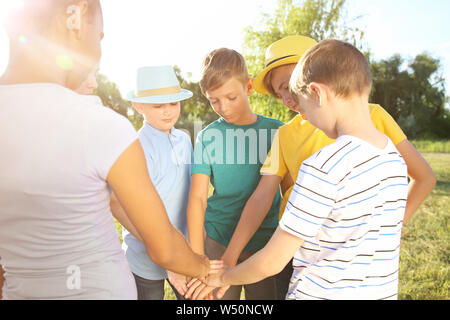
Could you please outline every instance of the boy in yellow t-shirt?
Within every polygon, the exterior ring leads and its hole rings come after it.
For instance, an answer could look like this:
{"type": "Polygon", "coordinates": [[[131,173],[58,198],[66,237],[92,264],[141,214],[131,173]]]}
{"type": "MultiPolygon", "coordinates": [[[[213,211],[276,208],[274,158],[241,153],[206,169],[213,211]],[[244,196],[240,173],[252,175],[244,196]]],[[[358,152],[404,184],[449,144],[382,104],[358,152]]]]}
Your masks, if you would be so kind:
{"type": "MultiPolygon", "coordinates": [[[[261,174],[266,175],[275,175],[282,179],[289,173],[295,182],[300,167],[304,160],[305,160],[325,146],[329,145],[335,141],[326,136],[324,132],[316,128],[308,121],[304,119],[302,115],[298,115],[286,125],[280,127],[279,131],[275,137],[271,152],[269,153],[265,163],[261,170],[261,174]]],[[[371,118],[377,129],[389,136],[392,141],[396,145],[405,140],[406,136],[394,120],[380,105],[369,105],[371,118]]],[[[292,185],[283,195],[283,200],[280,209],[280,214],[279,218],[281,218],[293,187],[292,185]]]]}
{"type": "MultiPolygon", "coordinates": [[[[300,106],[296,105],[289,92],[289,82],[292,73],[297,63],[306,51],[318,43],[312,39],[302,36],[289,36],[274,43],[266,50],[266,68],[256,77],[254,82],[255,90],[264,94],[269,94],[282,101],[285,106],[299,114],[292,120],[280,128],[274,139],[271,150],[264,165],[261,170],[263,177],[244,208],[241,217],[222,259],[227,266],[236,266],[237,258],[259,227],[271,205],[273,199],[280,185],[283,193],[283,201],[280,208],[280,218],[284,210],[292,188],[297,178],[299,168],[303,161],[322,148],[334,142],[321,131],[307,121],[300,106]]],[[[370,114],[375,127],[391,139],[407,163],[410,182],[408,201],[406,207],[404,223],[409,219],[431,192],[436,183],[435,175],[428,164],[409,141],[401,129],[390,115],[380,105],[370,105],[370,114]]],[[[284,299],[293,270],[291,262],[277,277],[278,293],[278,299],[284,299]]]]}

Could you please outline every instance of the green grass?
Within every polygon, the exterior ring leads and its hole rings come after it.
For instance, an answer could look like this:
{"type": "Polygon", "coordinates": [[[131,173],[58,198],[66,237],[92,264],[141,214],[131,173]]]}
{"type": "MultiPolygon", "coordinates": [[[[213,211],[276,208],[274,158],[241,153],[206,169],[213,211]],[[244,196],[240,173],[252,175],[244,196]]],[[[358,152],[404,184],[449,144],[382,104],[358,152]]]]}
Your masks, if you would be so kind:
{"type": "Polygon", "coordinates": [[[437,177],[438,183],[432,193],[403,229],[400,265],[399,300],[433,300],[450,299],[449,291],[450,279],[450,228],[449,224],[450,212],[450,154],[424,154],[425,159],[429,162],[437,177]]]}
{"type": "Polygon", "coordinates": [[[412,144],[416,147],[416,149],[422,153],[450,153],[450,140],[411,140],[412,144]]]}
{"type": "MultiPolygon", "coordinates": [[[[449,223],[450,217],[450,154],[424,154],[425,159],[429,162],[437,177],[438,182],[436,187],[412,218],[408,221],[403,230],[401,246],[399,292],[399,300],[450,300],[449,288],[450,284],[450,227],[449,223]]],[[[175,296],[167,283],[165,300],[175,300],[175,296]]],[[[244,299],[243,293],[240,299],[244,299]]]]}

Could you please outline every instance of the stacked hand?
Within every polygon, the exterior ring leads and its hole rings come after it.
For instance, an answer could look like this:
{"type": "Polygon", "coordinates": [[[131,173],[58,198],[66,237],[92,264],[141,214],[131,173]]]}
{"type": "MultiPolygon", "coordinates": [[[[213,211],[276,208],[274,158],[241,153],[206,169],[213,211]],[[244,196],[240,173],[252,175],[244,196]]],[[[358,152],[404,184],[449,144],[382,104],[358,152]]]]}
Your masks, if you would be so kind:
{"type": "Polygon", "coordinates": [[[226,271],[226,267],[221,260],[210,260],[210,269],[209,273],[207,277],[202,279],[196,279],[194,278],[187,282],[187,291],[184,298],[195,300],[214,300],[214,289],[220,288],[216,295],[218,299],[221,299],[227,290],[228,290],[229,286],[222,282],[222,274],[226,271]]]}

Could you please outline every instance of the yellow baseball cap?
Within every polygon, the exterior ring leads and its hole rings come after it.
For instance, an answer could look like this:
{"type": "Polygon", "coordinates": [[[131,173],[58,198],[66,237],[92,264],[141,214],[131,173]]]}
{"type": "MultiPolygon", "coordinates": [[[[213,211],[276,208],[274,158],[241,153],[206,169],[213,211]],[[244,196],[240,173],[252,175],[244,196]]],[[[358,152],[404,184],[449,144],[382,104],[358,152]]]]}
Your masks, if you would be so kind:
{"type": "Polygon", "coordinates": [[[289,36],[275,42],[268,47],[266,51],[265,62],[265,69],[256,76],[254,80],[254,89],[258,92],[264,94],[270,94],[264,83],[264,79],[268,72],[277,67],[289,64],[297,63],[305,52],[318,43],[316,41],[308,37],[296,35],[294,36],[289,36]]]}

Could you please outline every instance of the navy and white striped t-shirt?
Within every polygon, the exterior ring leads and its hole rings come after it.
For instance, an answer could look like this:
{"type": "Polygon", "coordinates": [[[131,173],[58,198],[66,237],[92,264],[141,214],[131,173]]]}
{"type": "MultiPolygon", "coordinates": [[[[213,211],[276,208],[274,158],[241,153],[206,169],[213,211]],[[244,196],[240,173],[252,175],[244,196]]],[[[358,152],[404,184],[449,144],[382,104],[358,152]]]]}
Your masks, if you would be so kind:
{"type": "Polygon", "coordinates": [[[294,271],[286,299],[397,299],[401,231],[408,193],[408,183],[407,166],[390,139],[385,149],[379,149],[358,138],[350,136],[341,136],[333,143],[303,162],[297,180],[280,224],[281,229],[305,240],[295,255],[293,261],[294,271]]]}

